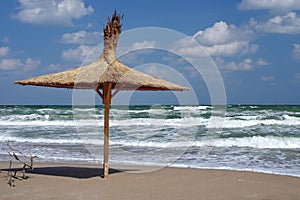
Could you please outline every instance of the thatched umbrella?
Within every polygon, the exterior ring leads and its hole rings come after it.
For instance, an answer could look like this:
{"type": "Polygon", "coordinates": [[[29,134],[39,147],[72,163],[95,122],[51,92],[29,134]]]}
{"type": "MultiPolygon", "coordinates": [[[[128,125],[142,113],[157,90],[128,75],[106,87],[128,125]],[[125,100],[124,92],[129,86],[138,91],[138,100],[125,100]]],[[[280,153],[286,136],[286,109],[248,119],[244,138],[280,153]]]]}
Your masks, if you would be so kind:
{"type": "Polygon", "coordinates": [[[150,90],[154,91],[163,90],[170,90],[179,91],[188,90],[188,88],[179,86],[169,82],[143,73],[128,67],[117,60],[115,53],[121,31],[122,24],[120,22],[124,15],[117,14],[115,10],[111,20],[108,16],[108,22],[104,30],[104,49],[99,59],[87,65],[72,69],[62,72],[44,75],[24,80],[16,81],[15,84],[41,86],[61,88],[84,89],[91,89],[96,91],[102,99],[104,106],[104,150],[103,173],[103,177],[108,176],[108,159],[109,137],[109,111],[112,97],[121,90],[144,90],[142,91],[150,90]]]}

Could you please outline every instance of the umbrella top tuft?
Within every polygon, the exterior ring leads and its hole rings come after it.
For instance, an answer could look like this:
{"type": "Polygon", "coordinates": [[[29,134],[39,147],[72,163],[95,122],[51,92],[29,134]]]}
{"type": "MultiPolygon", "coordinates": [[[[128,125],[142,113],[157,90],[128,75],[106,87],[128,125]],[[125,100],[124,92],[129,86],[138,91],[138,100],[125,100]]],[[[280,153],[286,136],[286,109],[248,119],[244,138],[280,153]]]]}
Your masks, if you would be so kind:
{"type": "Polygon", "coordinates": [[[117,14],[116,9],[115,11],[111,18],[108,15],[108,20],[105,29],[103,29],[104,35],[104,49],[102,55],[106,61],[107,60],[108,62],[112,62],[115,60],[116,60],[115,54],[117,45],[119,40],[119,34],[121,33],[122,27],[121,20],[123,19],[124,15],[122,14],[117,14]]]}

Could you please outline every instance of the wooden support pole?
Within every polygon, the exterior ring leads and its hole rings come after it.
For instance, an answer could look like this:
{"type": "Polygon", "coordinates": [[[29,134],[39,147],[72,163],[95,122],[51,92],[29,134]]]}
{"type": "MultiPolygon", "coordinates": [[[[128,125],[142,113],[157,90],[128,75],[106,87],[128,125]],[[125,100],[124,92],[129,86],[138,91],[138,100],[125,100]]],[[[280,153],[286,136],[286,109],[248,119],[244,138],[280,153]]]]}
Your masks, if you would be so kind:
{"type": "Polygon", "coordinates": [[[106,178],[108,175],[108,170],[109,172],[108,166],[109,148],[109,109],[110,105],[108,104],[104,104],[105,109],[104,124],[104,149],[103,166],[103,178],[106,178]]]}
{"type": "Polygon", "coordinates": [[[109,170],[108,164],[109,152],[109,113],[111,101],[111,90],[112,84],[110,83],[106,83],[103,87],[103,95],[104,113],[104,148],[103,167],[103,178],[105,178],[108,176],[109,170]]]}
{"type": "Polygon", "coordinates": [[[102,95],[101,90],[100,92],[98,88],[95,90],[102,99],[104,98],[103,93],[102,95]]]}

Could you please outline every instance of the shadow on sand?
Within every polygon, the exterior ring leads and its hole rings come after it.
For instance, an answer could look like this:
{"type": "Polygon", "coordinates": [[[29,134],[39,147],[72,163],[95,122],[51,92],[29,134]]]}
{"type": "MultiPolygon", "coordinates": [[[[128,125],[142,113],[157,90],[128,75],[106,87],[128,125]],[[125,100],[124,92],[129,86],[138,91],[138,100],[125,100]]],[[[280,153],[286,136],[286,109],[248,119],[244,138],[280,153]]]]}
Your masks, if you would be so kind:
{"type": "MultiPolygon", "coordinates": [[[[56,167],[37,167],[32,170],[28,169],[26,169],[26,174],[36,174],[54,176],[58,176],[74,178],[82,179],[96,177],[102,177],[103,171],[101,168],[80,167],[57,166],[54,166],[56,167]]],[[[129,170],[119,170],[115,169],[111,168],[113,169],[109,169],[109,174],[119,173],[124,172],[129,170]]],[[[20,171],[21,173],[22,169],[20,168],[13,168],[11,169],[0,169],[0,171],[20,171]]]]}

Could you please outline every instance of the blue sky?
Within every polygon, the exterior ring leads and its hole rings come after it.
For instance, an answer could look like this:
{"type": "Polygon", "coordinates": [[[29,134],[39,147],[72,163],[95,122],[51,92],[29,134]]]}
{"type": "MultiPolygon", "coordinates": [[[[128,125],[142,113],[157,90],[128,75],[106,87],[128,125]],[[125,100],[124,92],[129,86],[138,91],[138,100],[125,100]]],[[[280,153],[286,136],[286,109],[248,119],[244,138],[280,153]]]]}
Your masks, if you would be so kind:
{"type": "MultiPolygon", "coordinates": [[[[92,49],[102,41],[102,30],[107,18],[116,9],[124,14],[123,27],[124,32],[137,28],[148,27],[159,27],[177,31],[193,38],[208,52],[221,74],[224,82],[228,104],[300,104],[300,1],[272,0],[246,0],[170,1],[141,1],[133,0],[129,2],[122,1],[62,0],[2,0],[0,4],[0,93],[0,104],[72,104],[72,91],[68,90],[28,86],[24,87],[12,84],[16,80],[29,78],[34,76],[62,71],[79,66],[92,49]]],[[[193,87],[202,89],[196,91],[200,104],[210,104],[210,97],[201,78],[193,76],[189,68],[179,68],[193,87]]],[[[156,96],[164,97],[161,104],[167,103],[172,95],[152,94],[142,94],[146,97],[133,96],[133,103],[159,103],[156,96]]],[[[186,44],[182,48],[188,52],[193,53],[191,48],[186,44]]],[[[151,46],[150,41],[140,41],[143,45],[147,44],[151,46]]],[[[148,62],[158,63],[154,56],[148,62]]]]}

